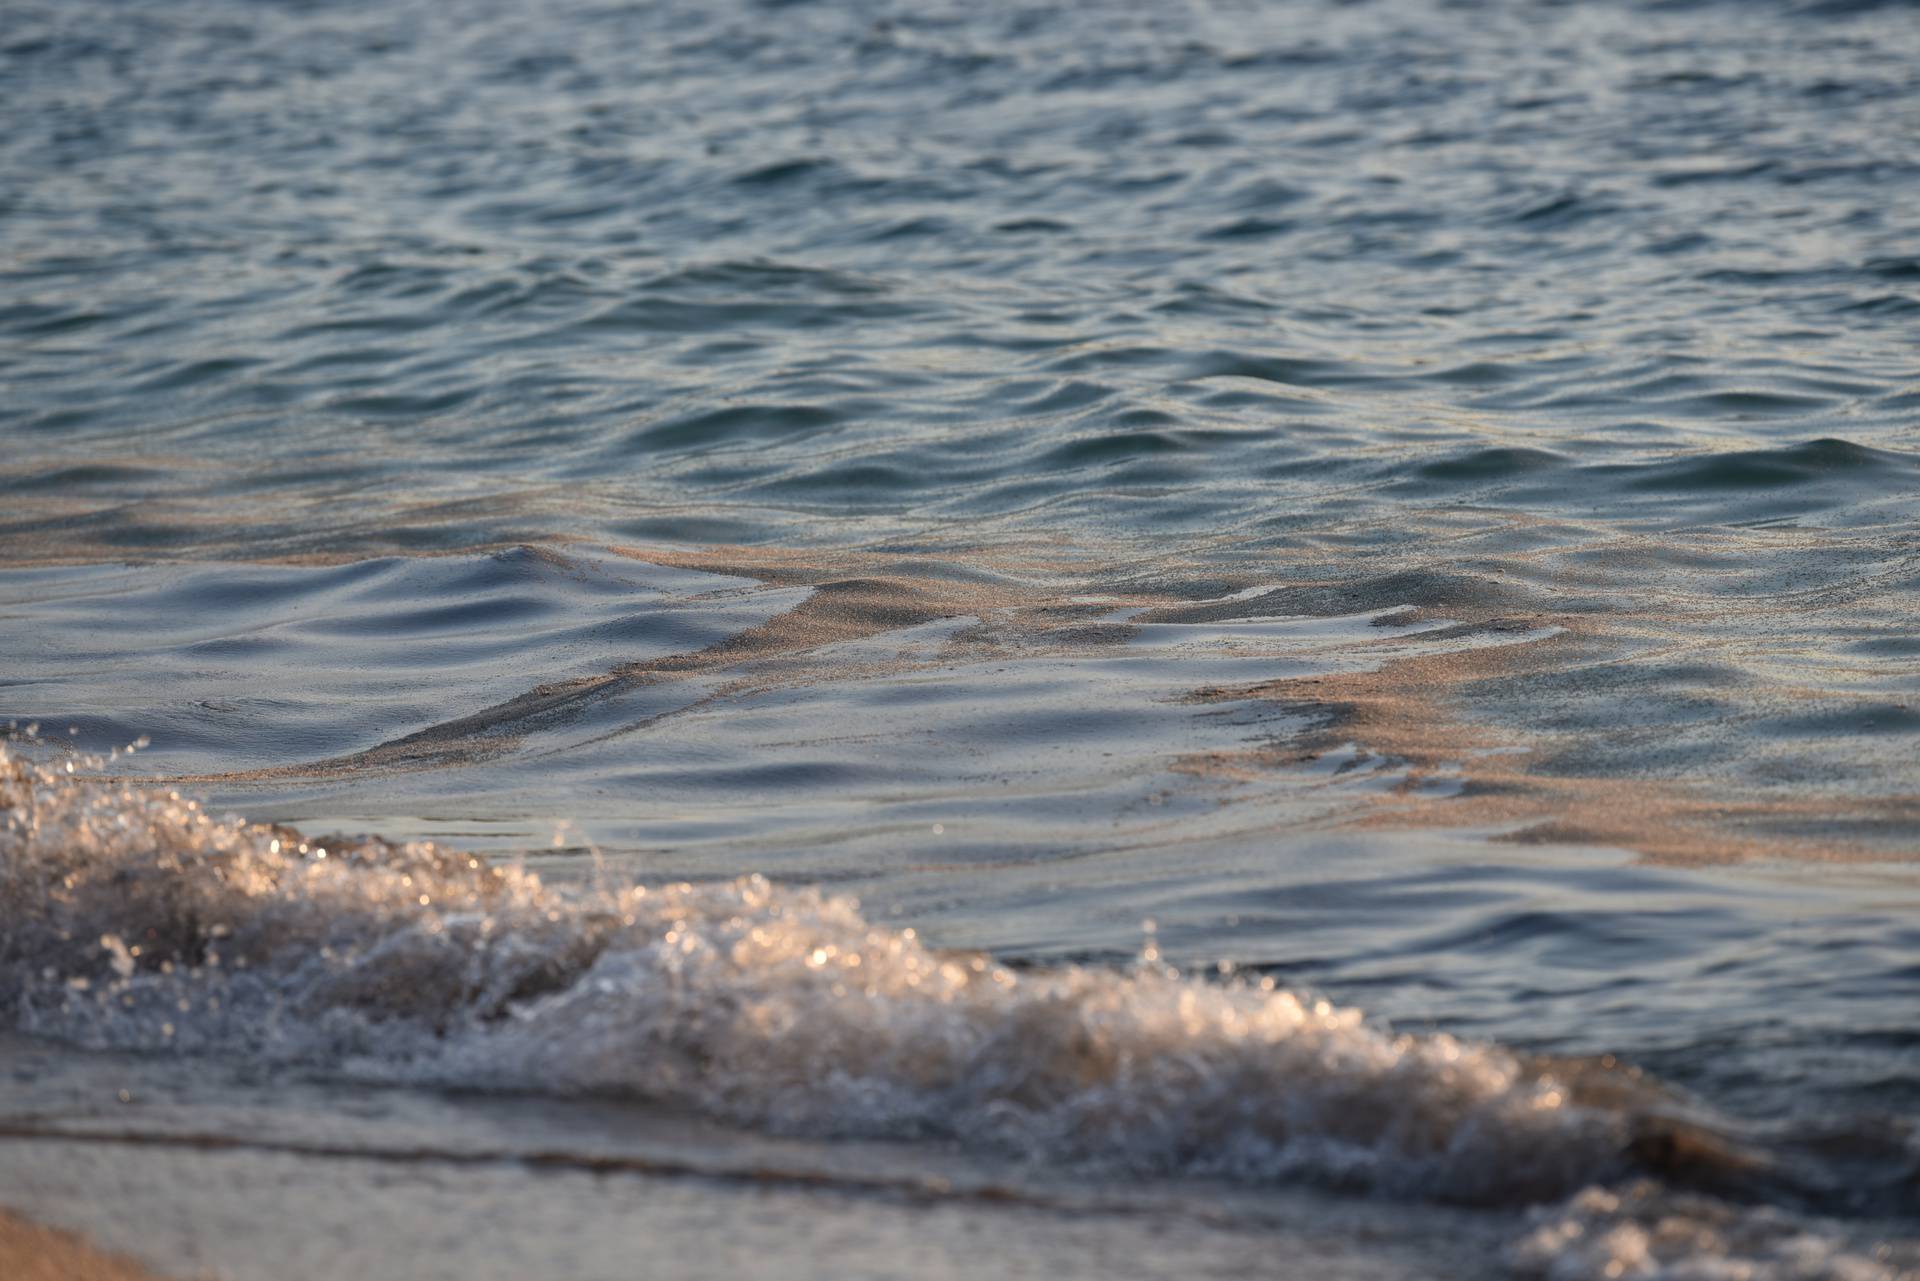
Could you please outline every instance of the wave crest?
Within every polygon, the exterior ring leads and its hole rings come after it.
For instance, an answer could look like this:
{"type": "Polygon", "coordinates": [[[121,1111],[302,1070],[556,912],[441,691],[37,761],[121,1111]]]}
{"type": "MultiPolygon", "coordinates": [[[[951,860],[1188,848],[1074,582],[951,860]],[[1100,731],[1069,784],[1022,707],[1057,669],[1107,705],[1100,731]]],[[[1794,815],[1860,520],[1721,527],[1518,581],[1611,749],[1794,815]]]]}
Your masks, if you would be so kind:
{"type": "Polygon", "coordinates": [[[913,932],[867,921],[854,900],[750,877],[729,883],[632,886],[558,884],[429,843],[319,842],[286,828],[210,816],[194,799],[116,779],[98,761],[56,762],[0,747],[0,904],[13,926],[0,944],[6,1006],[23,1029],[89,1045],[257,1056],[379,1081],[646,1098],[733,1122],[788,1133],[934,1138],[1113,1171],[1313,1182],[1462,1201],[1521,1201],[1563,1193],[1615,1170],[1626,1142],[1623,1113],[1582,1103],[1552,1072],[1503,1048],[1440,1036],[1395,1035],[1360,1015],[1259,980],[1204,981],[1166,968],[1150,951],[1131,969],[1014,969],[980,954],[936,950],[913,932]]]}

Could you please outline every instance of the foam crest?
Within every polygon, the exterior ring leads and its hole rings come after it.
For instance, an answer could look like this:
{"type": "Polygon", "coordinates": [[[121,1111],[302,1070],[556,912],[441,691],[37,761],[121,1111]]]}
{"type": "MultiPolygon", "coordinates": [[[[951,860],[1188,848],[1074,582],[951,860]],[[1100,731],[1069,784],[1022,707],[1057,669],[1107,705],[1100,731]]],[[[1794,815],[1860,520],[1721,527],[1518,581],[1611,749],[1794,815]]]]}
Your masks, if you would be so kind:
{"type": "Polygon", "coordinates": [[[1550,1211],[1538,1212],[1533,1229],[1510,1248],[1508,1261],[1519,1275],[1549,1281],[1872,1281],[1896,1281],[1916,1275],[1920,1257],[1912,1242],[1885,1242],[1859,1247],[1840,1234],[1766,1207],[1739,1207],[1709,1198],[1677,1194],[1650,1182],[1640,1182],[1618,1191],[1590,1188],[1550,1211]]]}
{"type": "Polygon", "coordinates": [[[654,887],[561,885],[438,846],[363,840],[323,845],[288,829],[211,816],[193,799],[111,778],[96,761],[54,763],[0,748],[0,907],[12,926],[0,944],[6,1006],[24,1030],[98,1046],[249,1055],[382,1081],[643,1098],[782,1133],[940,1138],[1029,1157],[1129,1172],[1317,1182],[1460,1200],[1532,1200],[1608,1174],[1623,1144],[1619,1114],[1578,1104],[1553,1076],[1501,1048],[1437,1036],[1395,1035],[1344,1009],[1258,981],[1207,982],[1175,973],[1150,952],[1131,969],[1012,969],[985,956],[932,949],[913,932],[868,922],[853,900],[749,877],[732,883],[654,887]]]}

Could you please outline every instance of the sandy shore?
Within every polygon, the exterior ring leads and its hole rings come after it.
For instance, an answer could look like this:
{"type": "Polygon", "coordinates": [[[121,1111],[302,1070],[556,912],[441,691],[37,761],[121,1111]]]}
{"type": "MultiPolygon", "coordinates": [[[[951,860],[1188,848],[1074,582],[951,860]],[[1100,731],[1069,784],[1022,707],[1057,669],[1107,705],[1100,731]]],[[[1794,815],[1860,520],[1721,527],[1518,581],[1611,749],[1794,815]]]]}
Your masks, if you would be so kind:
{"type": "Polygon", "coordinates": [[[0,1210],[0,1275],[12,1281],[157,1281],[154,1275],[129,1259],[97,1251],[73,1234],[43,1227],[0,1210]]]}

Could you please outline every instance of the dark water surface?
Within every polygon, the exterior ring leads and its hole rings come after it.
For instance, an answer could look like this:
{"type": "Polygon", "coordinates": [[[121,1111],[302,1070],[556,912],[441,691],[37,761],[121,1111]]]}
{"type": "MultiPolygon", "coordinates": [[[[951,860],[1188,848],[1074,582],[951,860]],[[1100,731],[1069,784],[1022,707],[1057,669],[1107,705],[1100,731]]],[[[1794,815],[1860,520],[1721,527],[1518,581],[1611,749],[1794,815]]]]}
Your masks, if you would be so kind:
{"type": "Polygon", "coordinates": [[[9,3],[0,48],[0,716],[41,728],[0,770],[0,1014],[27,1036],[0,1046],[0,1201],[87,1228],[181,1271],[338,1276],[344,1230],[395,1276],[622,1275],[629,1242],[760,1217],[729,1253],[659,1255],[671,1275],[744,1275],[769,1256],[820,1275],[1547,1276],[1882,1281],[1920,1268],[1920,347],[1920,14],[1908,3],[1199,2],[1174,4],[586,3],[569,0],[115,4],[9,3]],[[151,776],[204,806],[128,791],[63,758],[150,736],[150,749],[103,772],[151,776]],[[409,1223],[518,1223],[422,1244],[409,1223]],[[272,1185],[317,1207],[291,1227],[272,1185]],[[307,833],[207,821],[231,810],[307,833]]]}

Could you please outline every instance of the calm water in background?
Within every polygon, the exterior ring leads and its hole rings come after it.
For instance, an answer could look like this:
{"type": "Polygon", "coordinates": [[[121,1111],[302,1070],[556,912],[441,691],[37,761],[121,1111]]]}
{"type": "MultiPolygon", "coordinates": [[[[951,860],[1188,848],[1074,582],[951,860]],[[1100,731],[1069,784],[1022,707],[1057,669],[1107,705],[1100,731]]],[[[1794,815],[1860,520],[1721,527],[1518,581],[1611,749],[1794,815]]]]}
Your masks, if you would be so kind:
{"type": "MultiPolygon", "coordinates": [[[[1920,21],[1911,5],[1360,4],[517,3],[9,5],[0,49],[0,712],[88,750],[152,737],[130,768],[252,818],[527,859],[563,895],[511,941],[557,976],[514,997],[550,1055],[501,1039],[498,1009],[383,945],[448,928],[394,884],[261,906],[254,987],[215,990],[90,941],[181,925],[178,903],[73,903],[15,870],[0,1005],[26,1031],[3,1102],[16,1130],[64,1121],[125,1149],[23,1137],[1,1161],[0,1200],[139,1241],[172,1267],[197,1266],[195,1239],[278,1214],[251,1159],[316,1187],[313,1241],[349,1221],[413,1275],[488,1275],[488,1244],[416,1246],[354,1193],[366,1171],[301,1149],[196,1157],[155,1135],[414,1148],[593,1151],[614,1131],[658,1162],[796,1165],[840,1190],[766,1210],[793,1253],[890,1272],[960,1270],[979,1234],[1027,1242],[1049,1272],[1275,1269],[1273,1235],[1314,1275],[1594,1275],[1641,1266],[1628,1241],[1591,1241],[1654,1210],[1550,1209],[1588,1232],[1515,1253],[1521,1203],[1649,1176],[1718,1234],[1649,1250],[1762,1277],[1892,1275],[1916,1210],[1920,851],[1920,21]],[[618,887],[749,875],[860,896],[861,915],[817,927],[871,969],[899,961],[900,930],[1001,963],[1025,1005],[982,1001],[937,1035],[897,984],[837,1012],[852,1041],[699,1044],[724,1087],[680,1087],[659,1051],[658,957],[595,934],[618,887]],[[1402,1131],[1456,1124],[1423,1066],[1381,1078],[1378,1023],[1333,1038],[1305,1076],[1224,1073],[1235,1031],[1151,1028],[1163,980],[1211,994],[1226,968],[1393,1022],[1569,1061],[1616,1135],[1542,1138],[1504,1113],[1440,1164],[1341,1119],[1413,1096],[1402,1131]],[[1014,1045],[1048,1000],[1095,1043],[1202,1065],[1192,1092],[1018,1054],[967,1061],[1052,1084],[963,1098],[905,1048],[949,1035],[1014,1045]],[[1044,1184],[1017,1212],[944,1207],[937,1267],[894,1220],[900,1180],[1044,1184]],[[1112,1195],[1199,1236],[1160,1259],[1074,1198],[1112,1195]],[[1257,1154],[1200,1139],[1230,1095],[1292,1127],[1257,1154]],[[1752,1214],[1839,1216],[1796,1257],[1752,1214]],[[734,1127],[690,1136],[660,1117],[590,1111],[632,1099],[734,1127]],[[1648,1141],[1649,1116],[1710,1133],[1711,1160],[1648,1141]],[[1560,1164],[1524,1196],[1504,1176],[1544,1143],[1560,1164]],[[1436,1177],[1500,1208],[1446,1220],[1436,1177]],[[347,956],[330,975],[302,968],[316,939],[347,956]],[[388,1089],[371,1119],[343,1078],[388,1089]],[[485,1107],[445,1087],[515,1091],[485,1107]]],[[[520,1203],[528,1257],[618,1276],[609,1230],[539,1175],[409,1173],[421,1217],[520,1203]]],[[[819,1013],[769,958],[689,988],[712,1007],[819,1013]]],[[[54,831],[109,881],[128,869],[94,817],[54,831]]],[[[739,1208],[698,1179],[640,1238],[739,1208]]],[[[768,907],[752,888],[691,912],[708,942],[768,907]]],[[[176,832],[176,817],[107,806],[123,830],[176,832]]],[[[219,1266],[267,1268],[260,1228],[219,1266]]]]}

